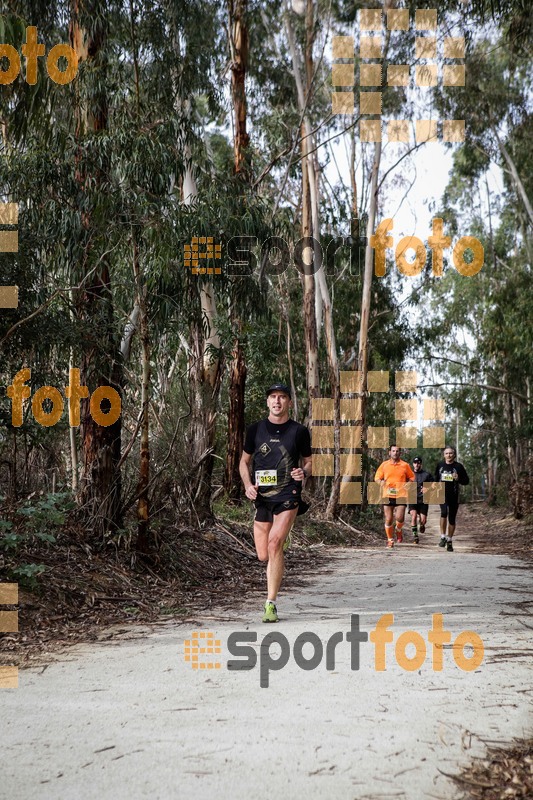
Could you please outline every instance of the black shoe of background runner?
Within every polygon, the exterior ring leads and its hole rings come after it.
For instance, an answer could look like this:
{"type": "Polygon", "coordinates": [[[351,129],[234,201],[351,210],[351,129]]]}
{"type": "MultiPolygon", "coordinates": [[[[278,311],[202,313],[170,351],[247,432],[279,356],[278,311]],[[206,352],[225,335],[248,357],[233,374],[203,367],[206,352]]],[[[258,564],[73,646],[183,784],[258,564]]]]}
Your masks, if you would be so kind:
{"type": "Polygon", "coordinates": [[[451,540],[448,540],[447,545],[447,551],[449,552],[453,552],[453,545],[451,540]]]}
{"type": "Polygon", "coordinates": [[[439,543],[438,547],[445,547],[446,545],[446,539],[445,537],[441,537],[439,543]]]}

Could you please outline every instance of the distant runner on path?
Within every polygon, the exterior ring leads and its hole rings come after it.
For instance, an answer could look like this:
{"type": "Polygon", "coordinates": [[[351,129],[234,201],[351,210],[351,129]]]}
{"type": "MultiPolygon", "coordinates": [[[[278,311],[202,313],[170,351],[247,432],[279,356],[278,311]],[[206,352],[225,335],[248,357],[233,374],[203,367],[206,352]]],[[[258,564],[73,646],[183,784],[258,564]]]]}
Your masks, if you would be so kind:
{"type": "Polygon", "coordinates": [[[446,547],[448,552],[453,552],[452,540],[456,525],[456,517],[459,505],[459,497],[460,485],[469,485],[469,477],[463,465],[456,461],[456,449],[449,445],[444,448],[444,461],[439,462],[435,469],[435,481],[443,481],[445,485],[445,503],[440,505],[441,512],[440,525],[441,536],[439,546],[446,547]]]}
{"type": "Polygon", "coordinates": [[[262,622],[278,622],[276,601],[284,571],[284,559],[283,546],[296,517],[308,510],[308,505],[301,500],[303,481],[311,475],[312,453],[309,431],[306,427],[289,418],[289,410],[292,404],[289,387],[284,384],[273,384],[266,392],[269,417],[255,423],[247,429],[243,452],[239,467],[247,498],[253,501],[257,510],[254,523],[254,538],[257,555],[260,561],[267,561],[267,597],[262,622]]]}
{"type": "Polygon", "coordinates": [[[389,451],[390,457],[379,466],[375,474],[375,481],[380,482],[383,486],[382,494],[385,519],[385,530],[387,538],[387,547],[392,548],[394,544],[394,531],[398,543],[403,542],[403,531],[406,503],[397,502],[396,498],[398,495],[402,499],[400,492],[406,482],[415,481],[415,476],[409,464],[400,459],[401,449],[396,446],[391,446],[389,451]],[[394,514],[396,518],[394,528],[394,514]]]}
{"type": "Polygon", "coordinates": [[[425,532],[425,528],[429,506],[423,502],[424,498],[423,496],[424,492],[423,483],[434,481],[433,475],[422,468],[422,460],[420,456],[416,456],[413,460],[413,468],[417,485],[417,504],[409,504],[408,510],[411,516],[413,540],[417,545],[419,542],[419,537],[418,533],[422,534],[425,532]],[[418,529],[417,518],[420,517],[420,524],[418,529]]]}

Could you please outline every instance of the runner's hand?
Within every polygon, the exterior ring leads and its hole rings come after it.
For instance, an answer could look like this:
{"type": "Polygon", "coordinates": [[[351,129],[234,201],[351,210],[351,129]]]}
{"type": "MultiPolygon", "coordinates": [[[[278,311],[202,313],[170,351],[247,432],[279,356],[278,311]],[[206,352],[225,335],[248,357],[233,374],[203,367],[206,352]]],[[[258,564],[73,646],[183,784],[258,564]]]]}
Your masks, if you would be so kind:
{"type": "Polygon", "coordinates": [[[291,470],[291,476],[294,480],[299,481],[303,481],[305,477],[306,477],[303,469],[298,467],[291,470]]]}
{"type": "Polygon", "coordinates": [[[258,493],[257,488],[258,490],[258,485],[255,485],[251,484],[246,488],[245,493],[246,497],[251,500],[255,500],[257,497],[258,493]]]}

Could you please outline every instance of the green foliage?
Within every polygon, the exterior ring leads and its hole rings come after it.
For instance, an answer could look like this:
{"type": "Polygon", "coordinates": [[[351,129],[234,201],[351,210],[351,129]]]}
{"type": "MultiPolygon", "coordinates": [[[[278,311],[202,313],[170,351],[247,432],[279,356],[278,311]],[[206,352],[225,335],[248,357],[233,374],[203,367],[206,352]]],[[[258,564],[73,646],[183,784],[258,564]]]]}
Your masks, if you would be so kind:
{"type": "Polygon", "coordinates": [[[15,509],[13,520],[0,520],[0,549],[9,550],[16,550],[19,545],[30,545],[34,542],[53,544],[57,540],[55,535],[66,522],[67,515],[75,506],[70,493],[60,493],[56,494],[48,494],[34,502],[27,500],[15,509]]]}
{"type": "Polygon", "coordinates": [[[38,577],[46,571],[46,566],[42,564],[29,563],[25,563],[9,571],[9,579],[15,581],[20,584],[20,586],[32,591],[36,590],[38,587],[38,577]]]}

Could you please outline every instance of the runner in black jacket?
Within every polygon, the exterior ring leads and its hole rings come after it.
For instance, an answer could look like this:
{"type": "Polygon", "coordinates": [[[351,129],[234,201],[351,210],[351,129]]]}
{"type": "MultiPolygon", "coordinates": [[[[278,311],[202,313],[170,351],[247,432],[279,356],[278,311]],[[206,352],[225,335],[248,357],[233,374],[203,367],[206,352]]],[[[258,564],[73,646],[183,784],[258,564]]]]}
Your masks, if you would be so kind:
{"type": "Polygon", "coordinates": [[[413,469],[417,485],[417,504],[410,504],[408,509],[411,516],[413,539],[417,545],[419,541],[417,518],[419,515],[420,521],[419,531],[422,535],[425,531],[429,506],[424,501],[424,491],[423,482],[434,482],[433,476],[422,468],[422,460],[420,456],[416,456],[413,460],[413,469]]]}
{"type": "Polygon", "coordinates": [[[303,480],[311,475],[312,452],[309,432],[306,427],[289,418],[289,409],[291,405],[290,388],[283,384],[274,384],[267,391],[268,418],[253,424],[247,430],[240,466],[240,473],[245,489],[246,496],[255,503],[254,540],[259,561],[267,561],[267,589],[268,593],[263,622],[278,622],[278,617],[275,603],[284,571],[284,559],[283,546],[296,516],[305,512],[309,508],[301,499],[303,480]]]}
{"type": "Polygon", "coordinates": [[[469,485],[469,477],[463,465],[456,461],[456,449],[447,445],[444,450],[444,461],[439,462],[435,469],[435,480],[445,482],[445,503],[440,505],[441,512],[440,527],[441,535],[439,546],[446,547],[449,552],[453,552],[452,538],[455,530],[456,516],[458,510],[460,485],[469,485]]]}

